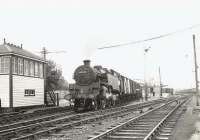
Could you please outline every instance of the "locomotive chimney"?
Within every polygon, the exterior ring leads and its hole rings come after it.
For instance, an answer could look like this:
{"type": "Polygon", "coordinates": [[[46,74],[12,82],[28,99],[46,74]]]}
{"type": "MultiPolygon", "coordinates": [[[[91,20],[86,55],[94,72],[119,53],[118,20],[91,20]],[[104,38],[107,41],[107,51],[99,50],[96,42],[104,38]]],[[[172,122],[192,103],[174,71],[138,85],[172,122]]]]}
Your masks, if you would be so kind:
{"type": "Polygon", "coordinates": [[[85,66],[90,66],[90,60],[85,60],[83,61],[85,66]]]}

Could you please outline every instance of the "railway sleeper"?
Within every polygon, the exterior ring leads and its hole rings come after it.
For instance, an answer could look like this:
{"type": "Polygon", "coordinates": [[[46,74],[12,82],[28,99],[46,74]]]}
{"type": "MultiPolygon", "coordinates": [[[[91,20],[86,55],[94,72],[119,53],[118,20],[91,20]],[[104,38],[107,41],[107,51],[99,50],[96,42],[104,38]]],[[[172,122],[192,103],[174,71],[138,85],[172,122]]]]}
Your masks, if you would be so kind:
{"type": "Polygon", "coordinates": [[[122,129],[124,130],[119,130],[119,132],[134,132],[132,133],[136,132],[141,133],[139,132],[147,133],[150,131],[148,130],[138,130],[140,129],[136,130],[128,129],[122,129]]]}
{"type": "Polygon", "coordinates": [[[166,140],[164,139],[168,140],[171,135],[172,134],[168,134],[164,135],[160,135],[153,139],[158,140],[158,139],[161,140],[166,140]]]}
{"type": "Polygon", "coordinates": [[[137,136],[139,137],[135,136],[120,136],[110,135],[112,136],[108,136],[104,139],[102,140],[142,140],[145,138],[141,136],[142,137],[137,136]]]}
{"type": "Polygon", "coordinates": [[[14,131],[11,132],[3,134],[0,135],[0,139],[3,140],[7,140],[11,138],[16,136],[17,133],[14,131]]]}
{"type": "Polygon", "coordinates": [[[137,127],[135,128],[140,127],[141,127],[144,128],[142,127],[150,128],[154,125],[150,124],[133,124],[132,128],[133,127],[137,127]]]}
{"type": "Polygon", "coordinates": [[[114,135],[117,136],[143,136],[147,135],[143,132],[124,132],[118,131],[117,133],[116,131],[114,135]]]}
{"type": "Polygon", "coordinates": [[[143,127],[137,127],[131,126],[130,128],[130,126],[126,128],[123,129],[128,130],[126,129],[131,130],[149,130],[149,128],[143,127]]]}

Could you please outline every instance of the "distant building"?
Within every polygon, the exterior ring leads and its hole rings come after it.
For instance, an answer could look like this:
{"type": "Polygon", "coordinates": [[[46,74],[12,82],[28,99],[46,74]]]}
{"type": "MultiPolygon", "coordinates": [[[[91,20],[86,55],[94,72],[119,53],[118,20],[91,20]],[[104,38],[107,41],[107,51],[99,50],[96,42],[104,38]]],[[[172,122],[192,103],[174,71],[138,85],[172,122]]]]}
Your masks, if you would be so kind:
{"type": "Polygon", "coordinates": [[[31,106],[44,105],[44,65],[45,61],[43,59],[32,53],[23,49],[22,46],[18,46],[8,43],[4,40],[4,42],[0,47],[0,93],[1,107],[10,108],[14,107],[31,106]]]}

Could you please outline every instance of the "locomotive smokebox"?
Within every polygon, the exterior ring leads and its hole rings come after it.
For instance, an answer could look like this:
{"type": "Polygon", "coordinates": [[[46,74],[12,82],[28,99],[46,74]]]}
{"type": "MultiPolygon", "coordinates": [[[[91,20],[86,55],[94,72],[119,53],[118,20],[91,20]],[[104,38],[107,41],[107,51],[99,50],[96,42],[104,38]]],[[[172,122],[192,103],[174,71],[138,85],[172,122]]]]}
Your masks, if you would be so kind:
{"type": "Polygon", "coordinates": [[[90,60],[85,60],[83,61],[85,66],[89,66],[90,68],[90,60]]]}

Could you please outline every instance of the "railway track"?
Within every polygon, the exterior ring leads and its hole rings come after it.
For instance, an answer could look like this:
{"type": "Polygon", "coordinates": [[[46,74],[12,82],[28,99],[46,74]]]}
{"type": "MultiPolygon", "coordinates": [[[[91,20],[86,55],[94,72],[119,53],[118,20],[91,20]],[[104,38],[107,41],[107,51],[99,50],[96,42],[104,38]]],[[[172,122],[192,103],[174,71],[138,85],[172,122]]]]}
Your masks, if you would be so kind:
{"type": "Polygon", "coordinates": [[[73,110],[72,109],[68,107],[47,107],[49,108],[44,108],[33,110],[29,110],[25,111],[17,112],[6,113],[0,114],[0,126],[3,125],[14,123],[19,121],[24,120],[22,121],[26,120],[39,117],[48,115],[53,114],[51,115],[58,113],[69,111],[73,110]]]}
{"type": "Polygon", "coordinates": [[[158,135],[156,137],[157,140],[167,139],[170,140],[171,137],[174,131],[174,129],[178,120],[182,117],[184,113],[187,109],[188,104],[189,104],[192,99],[191,97],[189,100],[188,100],[184,103],[183,104],[180,108],[177,108],[179,109],[175,111],[174,114],[169,117],[166,121],[160,128],[158,135]]]}
{"type": "Polygon", "coordinates": [[[13,112],[9,113],[1,113],[0,116],[0,120],[3,120],[5,118],[12,117],[12,116],[20,114],[19,112],[13,112]]]}
{"type": "Polygon", "coordinates": [[[121,112],[126,112],[132,110],[141,109],[145,107],[150,106],[161,103],[165,101],[171,99],[160,99],[160,100],[145,102],[147,103],[142,103],[123,107],[119,107],[105,110],[92,112],[79,114],[69,115],[65,115],[61,117],[47,118],[42,118],[34,120],[30,120],[25,122],[21,122],[0,127],[0,139],[11,139],[15,140],[22,139],[33,139],[38,136],[50,133],[61,130],[64,128],[68,128],[82,124],[90,121],[94,121],[100,119],[118,114],[121,112]]]}
{"type": "Polygon", "coordinates": [[[108,130],[105,131],[90,137],[89,140],[166,140],[169,138],[174,126],[175,126],[176,122],[184,111],[185,109],[180,107],[189,99],[187,98],[183,98],[185,99],[174,101],[168,102],[168,103],[149,111],[143,114],[133,118],[125,122],[118,124],[117,124],[108,130]]]}

